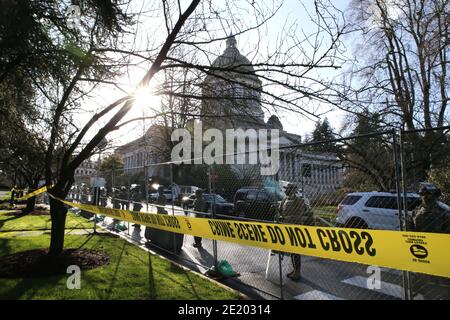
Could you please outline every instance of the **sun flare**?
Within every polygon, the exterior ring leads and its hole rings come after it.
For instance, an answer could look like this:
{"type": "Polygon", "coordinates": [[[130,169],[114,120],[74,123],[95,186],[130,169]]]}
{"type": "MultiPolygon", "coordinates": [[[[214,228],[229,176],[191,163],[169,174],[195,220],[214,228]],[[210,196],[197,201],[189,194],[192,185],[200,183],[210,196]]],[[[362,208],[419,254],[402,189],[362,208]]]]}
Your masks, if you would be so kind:
{"type": "Polygon", "coordinates": [[[160,97],[156,95],[153,93],[151,88],[147,86],[143,87],[140,87],[136,90],[134,94],[135,98],[134,108],[139,109],[153,108],[154,109],[159,108],[160,101],[160,97]]]}

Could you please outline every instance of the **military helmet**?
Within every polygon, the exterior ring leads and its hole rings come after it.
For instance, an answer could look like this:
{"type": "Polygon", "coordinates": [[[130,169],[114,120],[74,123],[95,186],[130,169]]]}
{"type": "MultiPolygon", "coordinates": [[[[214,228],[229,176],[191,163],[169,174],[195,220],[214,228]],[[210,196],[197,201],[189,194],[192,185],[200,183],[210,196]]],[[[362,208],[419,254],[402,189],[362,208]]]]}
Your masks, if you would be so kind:
{"type": "Polygon", "coordinates": [[[434,195],[438,197],[441,195],[441,191],[435,184],[431,183],[427,183],[423,182],[424,183],[420,183],[419,195],[430,194],[430,195],[434,195]]]}
{"type": "Polygon", "coordinates": [[[285,188],[285,193],[287,193],[294,192],[298,190],[298,188],[295,184],[291,183],[289,183],[285,188]]]}

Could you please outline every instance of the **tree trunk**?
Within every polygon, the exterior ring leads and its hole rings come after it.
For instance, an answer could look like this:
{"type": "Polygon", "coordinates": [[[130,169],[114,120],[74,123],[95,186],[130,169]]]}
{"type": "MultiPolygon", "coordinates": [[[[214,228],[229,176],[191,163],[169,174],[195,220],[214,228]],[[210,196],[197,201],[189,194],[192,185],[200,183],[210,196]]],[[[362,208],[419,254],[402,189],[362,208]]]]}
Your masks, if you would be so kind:
{"type": "MultiPolygon", "coordinates": [[[[36,197],[32,197],[28,199],[27,200],[27,205],[25,211],[27,213],[34,211],[36,202],[36,197]]],[[[30,181],[28,187],[29,185],[30,191],[28,192],[32,192],[36,190],[37,190],[39,184],[40,176],[36,178],[32,180],[31,179],[31,184],[30,181]]]]}
{"type": "Polygon", "coordinates": [[[25,211],[26,213],[30,213],[30,212],[34,211],[35,207],[36,197],[30,197],[32,198],[28,198],[26,203],[27,203],[25,211]]]}
{"type": "Polygon", "coordinates": [[[66,221],[67,209],[64,204],[57,200],[50,197],[50,208],[51,222],[51,239],[49,252],[49,256],[56,257],[62,254],[64,245],[65,223],[66,221]]]}

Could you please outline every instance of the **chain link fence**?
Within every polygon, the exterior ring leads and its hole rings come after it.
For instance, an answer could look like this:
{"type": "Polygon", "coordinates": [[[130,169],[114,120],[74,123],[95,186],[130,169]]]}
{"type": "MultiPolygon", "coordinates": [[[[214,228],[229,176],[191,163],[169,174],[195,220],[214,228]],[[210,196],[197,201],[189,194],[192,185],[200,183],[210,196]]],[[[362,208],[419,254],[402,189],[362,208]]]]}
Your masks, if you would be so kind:
{"type": "MultiPolygon", "coordinates": [[[[98,173],[107,181],[104,188],[89,188],[85,186],[74,186],[69,196],[72,200],[123,209],[177,215],[266,222],[303,224],[341,228],[362,228],[388,230],[410,230],[410,221],[423,205],[423,199],[418,193],[422,182],[433,182],[442,192],[440,203],[448,220],[450,198],[449,137],[448,129],[398,133],[394,131],[374,133],[353,137],[281,147],[279,151],[279,171],[273,176],[261,175],[260,165],[216,164],[212,165],[163,163],[134,166],[127,163],[122,168],[98,173]],[[196,207],[196,198],[200,189],[205,204],[196,207]],[[293,212],[308,219],[297,219],[293,212]]],[[[166,232],[99,217],[99,222],[115,231],[125,233],[137,241],[148,244],[151,248],[203,273],[207,273],[226,261],[237,274],[229,283],[238,288],[245,288],[264,298],[277,299],[448,299],[449,290],[448,279],[428,276],[392,269],[314,257],[293,255],[230,243],[197,238],[187,235],[174,235],[166,232]]],[[[331,248],[345,248],[347,240],[336,229],[326,235],[331,248]]],[[[440,223],[449,223],[441,218],[440,223]]],[[[303,241],[301,237],[293,241],[303,241]]]]}
{"type": "MultiPolygon", "coordinates": [[[[401,131],[402,193],[414,198],[402,207],[408,206],[408,218],[404,229],[411,231],[445,233],[450,233],[450,127],[403,131],[401,131]]],[[[420,296],[427,300],[450,299],[450,279],[446,278],[415,273],[410,273],[409,281],[412,298],[420,296]]],[[[416,252],[417,259],[426,259],[427,252],[416,252]]]]}

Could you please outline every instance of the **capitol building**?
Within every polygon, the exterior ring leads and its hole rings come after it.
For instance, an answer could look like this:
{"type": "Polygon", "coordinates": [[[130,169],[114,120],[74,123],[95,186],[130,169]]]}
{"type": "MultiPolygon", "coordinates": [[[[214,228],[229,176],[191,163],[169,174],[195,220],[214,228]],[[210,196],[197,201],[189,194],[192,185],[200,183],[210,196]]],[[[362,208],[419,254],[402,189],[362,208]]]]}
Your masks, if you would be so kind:
{"type": "MultiPolygon", "coordinates": [[[[282,149],[285,147],[302,143],[300,135],[284,131],[281,122],[277,116],[271,115],[265,123],[261,100],[262,82],[257,75],[251,62],[238,51],[236,38],[231,37],[226,40],[226,47],[224,52],[213,61],[211,70],[202,85],[202,95],[206,97],[202,102],[201,121],[208,127],[226,129],[279,129],[280,165],[276,179],[297,184],[306,194],[315,195],[321,195],[330,193],[342,186],[342,164],[335,154],[312,152],[303,147],[282,149]]],[[[239,165],[235,165],[239,173],[239,165]]]]}
{"type": "MultiPolygon", "coordinates": [[[[329,194],[341,187],[343,178],[343,165],[336,155],[332,153],[314,152],[307,148],[301,146],[294,148],[286,148],[287,146],[301,144],[302,140],[300,135],[285,131],[281,122],[277,116],[271,114],[266,122],[261,101],[262,83],[249,60],[239,52],[237,42],[234,37],[229,37],[226,41],[226,47],[223,53],[214,60],[201,85],[203,99],[202,100],[199,120],[203,123],[203,130],[210,128],[216,128],[220,130],[233,129],[256,129],[278,129],[279,134],[280,158],[280,164],[278,174],[273,179],[297,184],[307,196],[319,196],[329,194]]],[[[141,166],[150,165],[162,159],[155,155],[149,146],[144,144],[145,139],[156,140],[161,144],[165,143],[155,131],[163,128],[154,125],[143,137],[118,148],[116,152],[122,156],[125,170],[135,171],[141,166]]],[[[251,169],[253,165],[233,165],[237,174],[250,171],[259,172],[251,169]]],[[[158,167],[152,167],[151,175],[160,175],[164,178],[168,177],[167,169],[160,172],[153,171],[158,167]]],[[[255,182],[259,179],[255,175],[255,182]]]]}

